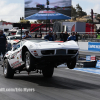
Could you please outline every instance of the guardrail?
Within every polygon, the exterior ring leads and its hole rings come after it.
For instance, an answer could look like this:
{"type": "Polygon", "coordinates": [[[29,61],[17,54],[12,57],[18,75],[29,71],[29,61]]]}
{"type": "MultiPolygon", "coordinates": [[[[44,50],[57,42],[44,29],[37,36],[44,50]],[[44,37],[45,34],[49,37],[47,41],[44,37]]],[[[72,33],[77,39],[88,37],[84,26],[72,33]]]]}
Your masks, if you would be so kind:
{"type": "Polygon", "coordinates": [[[79,60],[81,58],[86,59],[87,54],[88,55],[93,56],[94,54],[96,58],[96,62],[98,60],[100,60],[100,56],[98,51],[98,53],[94,52],[95,53],[87,51],[87,53],[82,53],[80,50],[79,52],[79,60]]]}

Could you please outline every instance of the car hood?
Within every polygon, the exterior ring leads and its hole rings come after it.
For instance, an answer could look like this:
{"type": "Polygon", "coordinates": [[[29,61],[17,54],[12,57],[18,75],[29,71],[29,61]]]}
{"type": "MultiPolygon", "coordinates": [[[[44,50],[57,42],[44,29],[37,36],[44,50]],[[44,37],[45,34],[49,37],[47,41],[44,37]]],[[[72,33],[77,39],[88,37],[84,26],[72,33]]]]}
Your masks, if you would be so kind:
{"type": "MultiPolygon", "coordinates": [[[[70,41],[66,42],[45,42],[35,43],[35,44],[37,47],[37,49],[51,49],[55,48],[53,49],[59,48],[63,49],[64,48],[71,48],[76,49],[74,48],[78,49],[79,49],[79,48],[76,42],[74,41],[70,41]]],[[[34,47],[33,46],[33,48],[34,48],[34,47]]]]}

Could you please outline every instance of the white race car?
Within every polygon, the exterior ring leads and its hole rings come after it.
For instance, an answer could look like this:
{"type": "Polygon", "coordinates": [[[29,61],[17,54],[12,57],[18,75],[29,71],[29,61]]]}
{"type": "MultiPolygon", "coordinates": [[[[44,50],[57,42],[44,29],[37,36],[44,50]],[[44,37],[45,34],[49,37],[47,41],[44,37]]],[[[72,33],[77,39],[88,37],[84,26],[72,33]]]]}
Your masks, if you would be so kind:
{"type": "Polygon", "coordinates": [[[76,42],[74,41],[61,42],[59,41],[49,41],[41,39],[35,39],[31,38],[29,39],[24,39],[18,42],[15,47],[13,47],[11,51],[8,51],[5,55],[4,60],[3,71],[5,78],[13,78],[15,72],[18,70],[19,72],[25,70],[29,73],[29,72],[33,71],[42,73],[44,77],[52,77],[54,71],[54,67],[56,67],[61,64],[66,63],[67,63],[68,68],[73,69],[75,66],[77,61],[78,53],[79,48],[76,42]]]}
{"type": "Polygon", "coordinates": [[[7,36],[7,41],[9,44],[10,42],[12,46],[14,42],[15,43],[16,43],[20,41],[21,37],[22,36],[14,35],[12,36],[7,36]]]}

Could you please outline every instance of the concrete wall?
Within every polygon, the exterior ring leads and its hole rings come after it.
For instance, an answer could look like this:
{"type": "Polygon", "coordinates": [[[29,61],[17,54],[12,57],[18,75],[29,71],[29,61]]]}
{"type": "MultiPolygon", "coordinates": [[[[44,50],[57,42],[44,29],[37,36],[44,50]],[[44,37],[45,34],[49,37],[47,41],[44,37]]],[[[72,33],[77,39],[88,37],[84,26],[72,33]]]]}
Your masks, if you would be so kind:
{"type": "Polygon", "coordinates": [[[88,42],[78,42],[78,43],[80,50],[88,50],[88,42]]]}

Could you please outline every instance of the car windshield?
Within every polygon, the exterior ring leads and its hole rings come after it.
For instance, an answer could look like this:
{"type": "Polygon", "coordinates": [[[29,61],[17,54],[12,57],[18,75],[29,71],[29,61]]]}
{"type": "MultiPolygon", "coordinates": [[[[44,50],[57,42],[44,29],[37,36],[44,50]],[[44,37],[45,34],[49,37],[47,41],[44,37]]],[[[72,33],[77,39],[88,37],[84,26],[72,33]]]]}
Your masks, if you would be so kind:
{"type": "Polygon", "coordinates": [[[17,36],[13,37],[10,37],[10,40],[21,39],[21,37],[15,37],[17,36]]]}
{"type": "MultiPolygon", "coordinates": [[[[19,32],[16,32],[16,35],[21,35],[21,31],[17,31],[19,32]]],[[[22,30],[22,35],[24,35],[24,32],[22,30]]]]}

